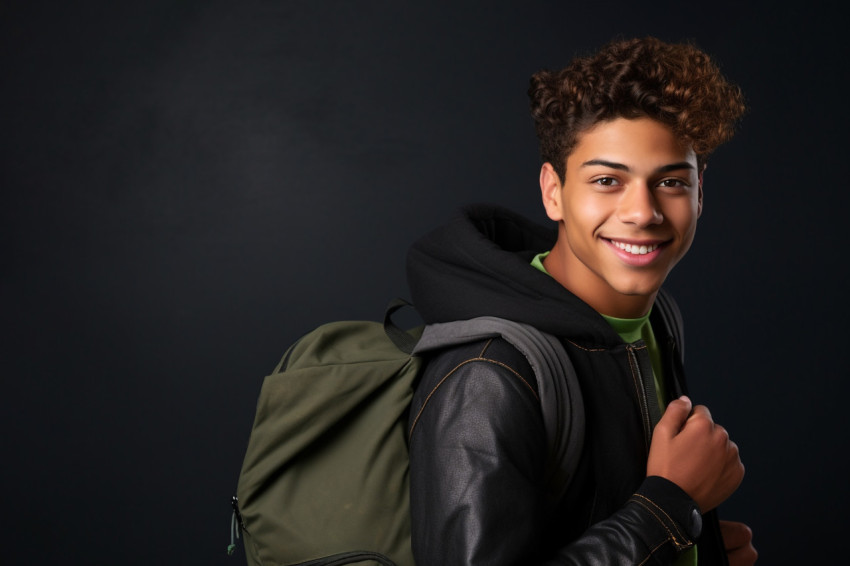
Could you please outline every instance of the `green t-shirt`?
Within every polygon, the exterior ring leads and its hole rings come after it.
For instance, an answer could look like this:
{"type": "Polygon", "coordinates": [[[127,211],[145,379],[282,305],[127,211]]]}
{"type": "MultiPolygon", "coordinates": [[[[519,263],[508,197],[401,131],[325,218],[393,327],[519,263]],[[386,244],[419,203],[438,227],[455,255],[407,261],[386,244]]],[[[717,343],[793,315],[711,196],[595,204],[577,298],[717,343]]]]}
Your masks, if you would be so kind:
{"type": "MultiPolygon", "coordinates": [[[[649,319],[651,311],[644,316],[636,319],[624,319],[612,317],[599,313],[603,317],[626,343],[632,343],[641,339],[646,343],[652,366],[656,392],[660,409],[664,412],[667,401],[665,394],[664,381],[660,352],[649,319]]],[[[678,556],[673,566],[697,566],[697,549],[695,545],[678,556]]],[[[544,273],[549,274],[542,262],[549,253],[548,251],[536,255],[532,260],[531,265],[544,273]]]]}

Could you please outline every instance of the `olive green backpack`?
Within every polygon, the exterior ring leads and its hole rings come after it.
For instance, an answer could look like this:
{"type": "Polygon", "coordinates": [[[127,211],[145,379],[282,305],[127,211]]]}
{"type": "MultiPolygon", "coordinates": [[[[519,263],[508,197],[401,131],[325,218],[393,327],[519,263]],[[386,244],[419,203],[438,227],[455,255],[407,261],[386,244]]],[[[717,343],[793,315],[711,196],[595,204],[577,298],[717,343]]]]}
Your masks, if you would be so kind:
{"type": "Polygon", "coordinates": [[[263,381],[252,430],[234,498],[230,554],[241,531],[249,565],[304,566],[355,564],[414,566],[410,540],[407,416],[416,382],[423,365],[421,353],[489,337],[502,336],[525,354],[536,374],[550,450],[547,483],[557,496],[563,494],[575,468],[583,441],[584,413],[575,373],[559,341],[528,326],[491,317],[403,330],[391,322],[391,314],[406,303],[396,299],[387,310],[383,323],[368,321],[335,322],[323,325],[301,338],[287,350],[277,368],[263,381]]]}

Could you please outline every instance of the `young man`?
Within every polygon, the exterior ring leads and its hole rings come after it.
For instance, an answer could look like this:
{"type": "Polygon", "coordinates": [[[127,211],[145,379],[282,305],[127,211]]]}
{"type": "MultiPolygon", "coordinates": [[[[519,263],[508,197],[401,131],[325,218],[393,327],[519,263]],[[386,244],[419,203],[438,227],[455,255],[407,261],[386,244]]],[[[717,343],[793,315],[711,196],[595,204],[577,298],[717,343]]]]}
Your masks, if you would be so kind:
{"type": "Polygon", "coordinates": [[[651,38],[616,42],[556,73],[540,72],[533,77],[529,92],[544,163],[539,178],[546,214],[558,224],[556,234],[497,206],[474,206],[412,247],[407,261],[413,302],[429,324],[491,315],[526,323],[560,338],[579,377],[586,414],[584,445],[576,473],[563,498],[549,496],[543,477],[548,447],[533,372],[524,356],[503,340],[495,339],[441,351],[430,359],[414,400],[410,435],[413,548],[417,563],[425,565],[596,564],[752,564],[756,558],[749,529],[740,523],[719,522],[712,511],[737,489],[744,472],[736,446],[703,405],[694,407],[687,397],[675,332],[653,306],[667,275],[690,247],[703,203],[703,175],[708,154],[731,136],[744,107],[739,89],[726,81],[706,55],[690,45],[665,43],[651,38]]]}

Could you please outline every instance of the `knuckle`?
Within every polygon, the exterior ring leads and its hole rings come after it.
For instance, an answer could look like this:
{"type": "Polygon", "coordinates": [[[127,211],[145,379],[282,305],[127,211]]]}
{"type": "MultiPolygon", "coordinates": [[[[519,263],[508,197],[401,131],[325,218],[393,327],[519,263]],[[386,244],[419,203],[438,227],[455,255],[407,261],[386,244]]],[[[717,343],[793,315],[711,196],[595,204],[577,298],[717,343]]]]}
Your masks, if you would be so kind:
{"type": "Polygon", "coordinates": [[[688,425],[698,428],[703,429],[710,429],[712,426],[712,421],[704,415],[699,413],[695,413],[688,418],[688,425]]]}
{"type": "Polygon", "coordinates": [[[724,444],[731,447],[735,444],[731,440],[728,432],[725,428],[719,425],[715,425],[713,429],[713,433],[716,439],[719,444],[724,444]]]}
{"type": "Polygon", "coordinates": [[[730,457],[738,459],[740,458],[740,454],[739,449],[736,443],[735,443],[731,441],[728,444],[728,448],[727,450],[730,456],[730,457]]]}

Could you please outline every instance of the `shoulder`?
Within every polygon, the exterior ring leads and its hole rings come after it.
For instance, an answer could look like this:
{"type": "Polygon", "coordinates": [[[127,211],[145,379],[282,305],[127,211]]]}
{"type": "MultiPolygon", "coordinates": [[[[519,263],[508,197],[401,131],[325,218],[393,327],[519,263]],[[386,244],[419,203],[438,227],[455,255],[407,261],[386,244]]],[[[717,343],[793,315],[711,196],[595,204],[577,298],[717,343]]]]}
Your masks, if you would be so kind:
{"type": "Polygon", "coordinates": [[[500,338],[491,338],[440,350],[428,356],[420,381],[416,387],[410,415],[410,431],[412,435],[420,419],[441,421],[445,418],[479,421],[484,420],[490,421],[508,418],[527,418],[538,422],[541,418],[540,405],[535,375],[526,357],[508,342],[500,338]]]}
{"type": "Polygon", "coordinates": [[[477,376],[495,380],[507,379],[518,381],[537,397],[537,383],[532,369],[527,359],[518,349],[502,338],[490,338],[443,349],[429,355],[425,362],[425,368],[418,389],[429,386],[434,387],[457,374],[463,375],[475,381],[477,376]]]}

